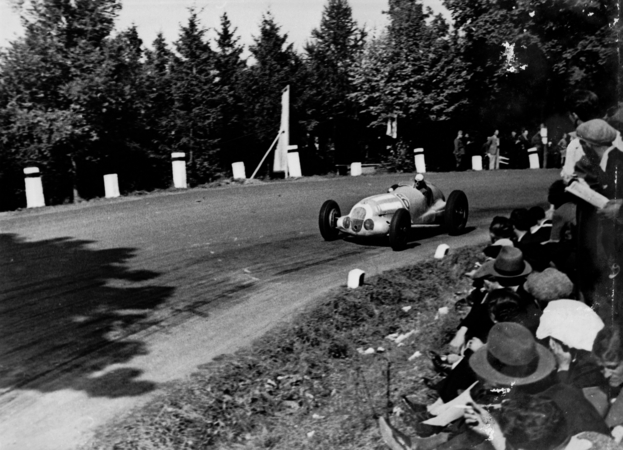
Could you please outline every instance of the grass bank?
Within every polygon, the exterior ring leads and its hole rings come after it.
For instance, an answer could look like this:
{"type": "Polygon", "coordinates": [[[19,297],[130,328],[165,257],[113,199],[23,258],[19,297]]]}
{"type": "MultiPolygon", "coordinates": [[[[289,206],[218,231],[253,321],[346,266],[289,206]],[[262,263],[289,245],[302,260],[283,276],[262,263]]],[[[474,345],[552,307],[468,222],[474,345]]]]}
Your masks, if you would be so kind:
{"type": "Polygon", "coordinates": [[[480,248],[465,248],[451,254],[441,261],[435,260],[387,272],[367,280],[365,285],[356,290],[336,289],[323,301],[307,309],[291,322],[276,328],[249,347],[231,355],[221,357],[200,368],[190,379],[168,386],[158,398],[121,421],[100,431],[90,449],[174,449],[178,450],[195,449],[380,449],[385,447],[376,428],[375,415],[387,413],[395,408],[401,395],[411,395],[426,403],[428,390],[422,383],[422,377],[433,375],[432,365],[426,355],[427,350],[441,348],[455,328],[458,319],[451,306],[470,285],[463,275],[478,257],[480,248]],[[400,343],[386,338],[393,334],[408,336],[400,343]],[[438,309],[449,305],[451,314],[439,316],[438,309]]]}

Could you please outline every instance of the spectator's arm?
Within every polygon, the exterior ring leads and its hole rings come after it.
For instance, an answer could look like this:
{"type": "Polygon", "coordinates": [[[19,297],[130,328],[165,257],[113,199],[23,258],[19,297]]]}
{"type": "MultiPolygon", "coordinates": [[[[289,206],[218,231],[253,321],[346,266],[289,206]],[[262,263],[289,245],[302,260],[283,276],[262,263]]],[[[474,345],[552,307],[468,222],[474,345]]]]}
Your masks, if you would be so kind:
{"type": "Polygon", "coordinates": [[[450,343],[449,344],[451,348],[458,352],[465,342],[465,338],[468,328],[464,326],[461,326],[450,343]]]}

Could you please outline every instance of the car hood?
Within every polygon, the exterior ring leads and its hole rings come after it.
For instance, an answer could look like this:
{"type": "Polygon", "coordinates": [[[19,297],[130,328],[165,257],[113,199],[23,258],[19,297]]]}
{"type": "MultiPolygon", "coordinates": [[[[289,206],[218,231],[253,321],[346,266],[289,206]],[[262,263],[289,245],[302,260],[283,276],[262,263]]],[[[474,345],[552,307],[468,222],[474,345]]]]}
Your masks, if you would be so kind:
{"type": "Polygon", "coordinates": [[[364,205],[368,205],[377,215],[393,214],[396,210],[407,207],[404,200],[403,200],[396,195],[391,193],[381,194],[372,196],[365,198],[356,204],[353,208],[353,210],[359,206],[364,205]]]}

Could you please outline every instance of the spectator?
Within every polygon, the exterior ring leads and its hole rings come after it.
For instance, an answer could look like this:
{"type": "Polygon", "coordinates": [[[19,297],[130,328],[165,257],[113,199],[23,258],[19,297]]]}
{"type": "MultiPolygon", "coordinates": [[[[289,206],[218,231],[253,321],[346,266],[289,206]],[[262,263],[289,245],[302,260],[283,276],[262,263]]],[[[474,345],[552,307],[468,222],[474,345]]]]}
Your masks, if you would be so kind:
{"type": "MultiPolygon", "coordinates": [[[[606,206],[598,211],[595,207],[584,201],[578,201],[578,260],[582,262],[582,267],[578,268],[578,284],[586,302],[603,309],[610,303],[611,280],[618,277],[623,259],[621,239],[616,236],[620,234],[616,219],[619,212],[623,196],[623,183],[618,182],[623,178],[623,152],[616,150],[613,144],[617,131],[601,119],[595,119],[582,123],[576,131],[584,154],[575,166],[575,175],[583,179],[592,189],[610,200],[606,206]]],[[[619,280],[614,280],[621,287],[623,283],[619,280]]]]}
{"type": "Polygon", "coordinates": [[[492,221],[489,228],[489,232],[491,243],[491,245],[487,246],[483,251],[486,256],[490,258],[496,258],[502,246],[514,246],[513,241],[515,237],[513,226],[508,218],[501,216],[495,216],[492,221]]]}
{"type": "MultiPolygon", "coordinates": [[[[522,252],[518,249],[508,246],[502,246],[500,251],[496,259],[485,262],[472,276],[476,280],[483,279],[486,287],[484,294],[477,298],[472,307],[472,310],[477,310],[485,301],[487,292],[506,287],[518,293],[522,300],[522,304],[527,306],[532,303],[532,299],[525,291],[522,286],[526,280],[532,269],[530,265],[524,261],[522,252]]],[[[458,352],[465,345],[469,327],[475,326],[469,315],[459,324],[458,330],[449,346],[458,352]]]]}
{"type": "Polygon", "coordinates": [[[510,444],[514,449],[523,450],[587,449],[592,448],[602,450],[614,450],[620,448],[614,440],[608,436],[594,432],[584,432],[574,435],[570,431],[564,413],[555,401],[540,396],[522,395],[510,399],[503,405],[499,413],[494,416],[479,405],[472,403],[465,410],[466,421],[472,428],[476,432],[487,438],[490,444],[487,448],[498,450],[508,449],[510,444]]]}
{"type": "Polygon", "coordinates": [[[487,138],[486,147],[489,160],[489,170],[495,170],[499,168],[499,152],[500,150],[499,130],[496,129],[493,134],[493,135],[487,138]]]}
{"type": "Polygon", "coordinates": [[[592,351],[598,363],[603,369],[605,377],[608,381],[610,388],[609,394],[610,398],[610,406],[605,419],[607,425],[613,429],[613,434],[620,443],[623,433],[623,391],[621,388],[623,384],[623,342],[620,328],[617,324],[613,324],[600,330],[596,337],[592,351]]]}
{"type": "Polygon", "coordinates": [[[445,402],[450,401],[475,382],[477,378],[469,366],[468,357],[485,344],[489,333],[494,324],[502,322],[511,322],[521,324],[534,333],[539,325],[538,314],[534,314],[535,306],[528,306],[518,294],[510,289],[496,289],[489,293],[483,303],[473,308],[463,322],[468,328],[465,347],[462,353],[465,357],[448,373],[446,378],[439,383],[431,387],[437,391],[441,399],[445,402]]]}
{"type": "Polygon", "coordinates": [[[545,126],[542,123],[539,128],[536,132],[531,139],[531,147],[536,148],[540,163],[540,167],[544,167],[544,150],[545,146],[542,140],[541,129],[545,126]]]}
{"type": "Polygon", "coordinates": [[[570,279],[563,273],[553,268],[548,268],[541,272],[534,272],[529,275],[524,283],[523,288],[528,295],[533,299],[535,305],[541,310],[545,308],[551,300],[566,299],[572,297],[574,286],[570,279]]]}
{"type": "Polygon", "coordinates": [[[608,408],[608,401],[605,389],[605,380],[600,368],[591,354],[596,337],[599,331],[604,328],[604,324],[600,317],[589,307],[580,301],[562,299],[549,302],[543,312],[536,334],[537,339],[548,340],[548,344],[557,361],[557,374],[559,382],[569,384],[583,391],[584,395],[600,414],[604,417],[608,408]]]}
{"type": "MultiPolygon", "coordinates": [[[[574,128],[576,128],[581,124],[586,121],[600,117],[599,104],[599,99],[593,92],[586,90],[578,90],[573,92],[567,101],[569,110],[568,114],[574,128]]],[[[575,132],[569,133],[571,139],[565,152],[565,163],[562,168],[561,175],[562,179],[568,182],[572,179],[575,172],[575,164],[580,160],[584,153],[575,132]]]]}
{"type": "Polygon", "coordinates": [[[527,150],[530,146],[530,142],[528,136],[528,129],[523,128],[521,133],[516,143],[516,147],[517,159],[518,168],[523,169],[529,168],[529,159],[527,150]]]}
{"type": "Polygon", "coordinates": [[[565,191],[565,184],[563,180],[557,180],[550,187],[548,193],[548,200],[554,209],[552,217],[552,227],[549,241],[547,248],[551,256],[551,261],[555,267],[564,273],[575,283],[577,279],[576,246],[576,205],[573,201],[573,196],[565,191]]]}
{"type": "Polygon", "coordinates": [[[533,224],[530,229],[530,234],[532,238],[532,242],[542,243],[547,241],[550,239],[552,224],[550,220],[546,219],[546,215],[544,209],[539,206],[534,206],[527,211],[533,224]]]}
{"type": "Polygon", "coordinates": [[[511,444],[513,448],[525,450],[553,450],[562,448],[563,444],[570,440],[570,436],[564,414],[555,402],[550,399],[528,395],[518,395],[511,399],[503,405],[497,419],[477,404],[468,405],[465,412],[466,422],[477,432],[488,438],[494,450],[502,450],[507,449],[506,441],[511,444]]]}
{"type": "Polygon", "coordinates": [[[525,208],[517,208],[511,212],[510,219],[513,226],[515,235],[515,239],[517,243],[527,242],[531,242],[531,236],[530,229],[533,224],[530,217],[528,210],[525,208]]]}
{"type": "Polygon", "coordinates": [[[456,170],[458,171],[463,170],[463,168],[465,157],[465,144],[463,136],[463,131],[459,129],[457,136],[454,141],[454,152],[456,163],[456,170]]]}
{"type": "Polygon", "coordinates": [[[510,398],[518,393],[538,394],[554,401],[563,412],[572,435],[585,431],[594,431],[599,433],[608,434],[608,428],[593,406],[585,399],[581,391],[569,385],[559,383],[556,378],[551,376],[556,366],[555,356],[542,345],[536,343],[531,333],[522,325],[511,323],[499,323],[492,327],[486,344],[471,356],[469,362],[474,372],[490,386],[494,388],[505,387],[509,388],[505,397],[510,398]]]}

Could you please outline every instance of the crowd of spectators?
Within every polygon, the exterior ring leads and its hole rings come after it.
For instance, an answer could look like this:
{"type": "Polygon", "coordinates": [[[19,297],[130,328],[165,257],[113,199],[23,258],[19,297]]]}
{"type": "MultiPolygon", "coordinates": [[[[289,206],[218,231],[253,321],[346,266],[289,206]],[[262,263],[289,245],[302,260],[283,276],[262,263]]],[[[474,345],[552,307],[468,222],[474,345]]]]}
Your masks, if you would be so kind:
{"type": "Polygon", "coordinates": [[[540,167],[561,167],[564,162],[566,151],[570,136],[567,132],[556,142],[552,142],[542,136],[542,129],[546,126],[542,125],[534,133],[530,133],[528,129],[512,130],[506,133],[502,133],[496,128],[490,136],[476,138],[470,133],[459,130],[454,140],[454,147],[453,151],[455,158],[456,170],[466,170],[471,168],[471,156],[483,156],[484,168],[491,170],[504,169],[530,169],[529,150],[534,148],[538,156],[540,167]]]}
{"type": "Polygon", "coordinates": [[[623,250],[623,212],[620,207],[623,197],[623,154],[619,147],[621,124],[614,115],[605,120],[572,112],[577,128],[567,145],[566,160],[560,179],[551,185],[547,194],[549,208],[514,209],[508,217],[494,216],[489,228],[490,242],[483,250],[484,263],[477,263],[467,275],[473,280],[471,292],[454,306],[461,322],[444,352],[428,352],[437,376],[423,379],[436,398],[429,404],[419,404],[406,397],[402,406],[411,431],[399,430],[384,416],[378,421],[385,444],[395,450],[459,449],[531,450],[623,448],[623,325],[620,313],[621,278],[620,267],[623,250]],[[581,184],[590,195],[581,195],[569,186],[581,184]]]}

